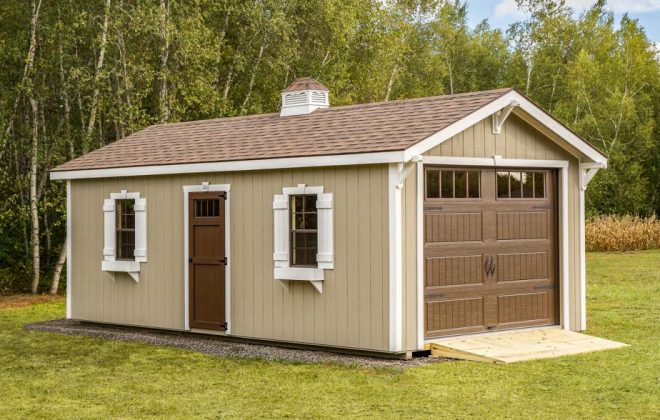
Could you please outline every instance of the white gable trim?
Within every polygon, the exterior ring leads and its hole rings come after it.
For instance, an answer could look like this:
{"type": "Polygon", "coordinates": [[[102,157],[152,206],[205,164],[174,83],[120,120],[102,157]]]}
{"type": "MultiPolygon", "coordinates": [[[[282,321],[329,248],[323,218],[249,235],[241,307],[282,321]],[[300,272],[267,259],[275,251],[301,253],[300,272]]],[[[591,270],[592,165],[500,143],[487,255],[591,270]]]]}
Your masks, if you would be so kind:
{"type": "Polygon", "coordinates": [[[550,130],[601,167],[606,167],[607,158],[590,145],[559,122],[542,109],[533,103],[521,94],[515,91],[511,91],[458,121],[405,150],[404,154],[405,162],[411,159],[416,155],[420,155],[448,140],[459,133],[501,110],[510,106],[516,106],[530,115],[550,130]]]}

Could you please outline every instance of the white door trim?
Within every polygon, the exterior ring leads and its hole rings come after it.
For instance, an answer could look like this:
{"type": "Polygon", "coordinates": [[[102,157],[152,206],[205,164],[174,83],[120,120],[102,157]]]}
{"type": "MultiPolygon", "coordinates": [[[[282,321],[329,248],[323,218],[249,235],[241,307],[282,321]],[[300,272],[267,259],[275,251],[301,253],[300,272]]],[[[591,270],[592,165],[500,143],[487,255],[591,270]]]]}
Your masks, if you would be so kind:
{"type": "Polygon", "coordinates": [[[72,220],[71,181],[67,179],[66,188],[66,234],[67,240],[66,247],[66,319],[72,319],[72,286],[71,282],[72,276],[72,260],[71,262],[72,254],[72,220]]]}
{"type": "MultiPolygon", "coordinates": [[[[563,329],[569,330],[569,276],[568,263],[569,259],[568,250],[568,176],[569,162],[565,160],[539,160],[517,159],[505,159],[500,156],[494,156],[490,158],[476,158],[433,156],[423,156],[423,164],[457,166],[539,168],[559,169],[560,179],[559,203],[560,209],[559,231],[560,297],[560,324],[563,329]]],[[[424,299],[423,295],[424,281],[423,273],[424,255],[423,240],[421,240],[423,232],[423,193],[424,189],[423,166],[421,164],[417,176],[418,187],[417,208],[418,256],[417,260],[418,312],[418,332],[417,341],[419,349],[423,349],[424,342],[423,311],[424,299]]],[[[579,221],[583,224],[584,220],[579,221]]]]}
{"type": "Polygon", "coordinates": [[[226,335],[231,335],[232,326],[231,313],[231,267],[232,261],[231,254],[230,205],[231,201],[230,188],[230,184],[211,184],[204,182],[198,185],[183,186],[183,196],[184,254],[183,258],[184,266],[184,329],[190,331],[189,306],[189,211],[188,201],[190,192],[212,192],[217,191],[226,193],[225,210],[225,252],[228,262],[225,267],[225,319],[227,323],[226,335]]]}
{"type": "Polygon", "coordinates": [[[402,244],[403,238],[402,221],[402,191],[398,186],[401,182],[401,168],[396,164],[390,164],[388,170],[388,186],[389,242],[389,350],[395,352],[401,351],[403,346],[403,248],[402,244]]]}

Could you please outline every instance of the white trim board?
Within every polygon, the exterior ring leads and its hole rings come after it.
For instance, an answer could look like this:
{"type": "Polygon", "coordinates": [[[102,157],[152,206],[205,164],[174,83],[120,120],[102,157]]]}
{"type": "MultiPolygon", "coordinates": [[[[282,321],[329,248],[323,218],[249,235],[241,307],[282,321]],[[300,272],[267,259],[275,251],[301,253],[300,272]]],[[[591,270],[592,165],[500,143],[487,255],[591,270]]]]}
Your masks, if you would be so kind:
{"type": "Polygon", "coordinates": [[[231,211],[230,202],[231,204],[230,184],[210,184],[204,181],[202,184],[183,186],[183,196],[184,254],[183,258],[184,276],[184,329],[190,332],[189,305],[189,223],[188,221],[189,211],[188,201],[190,192],[212,192],[217,191],[226,193],[225,208],[225,252],[227,259],[227,263],[225,266],[225,319],[227,323],[226,335],[231,335],[232,323],[231,315],[232,311],[231,302],[231,266],[232,262],[231,253],[231,231],[230,218],[231,211]]]}
{"type": "Polygon", "coordinates": [[[389,240],[389,350],[394,352],[402,350],[403,344],[403,251],[402,242],[403,238],[402,215],[402,191],[397,186],[402,182],[400,178],[401,173],[401,169],[398,164],[390,164],[388,170],[388,196],[389,240]]]}
{"type": "Polygon", "coordinates": [[[251,160],[182,164],[166,165],[138,166],[119,168],[61,171],[50,172],[50,176],[52,180],[65,179],[76,179],[177,174],[294,168],[406,162],[435,147],[482,120],[508,107],[519,108],[595,163],[600,167],[607,167],[607,157],[605,156],[519,92],[512,90],[452,124],[402,151],[381,152],[299,157],[251,160]]]}
{"type": "Polygon", "coordinates": [[[72,263],[71,259],[72,255],[72,218],[71,181],[67,179],[66,190],[66,235],[67,239],[66,260],[66,318],[71,320],[72,316],[72,263]]]}
{"type": "MultiPolygon", "coordinates": [[[[432,156],[423,156],[423,164],[455,166],[500,167],[531,168],[551,168],[559,170],[559,189],[558,200],[560,217],[558,230],[560,275],[560,327],[566,330],[570,329],[569,308],[569,262],[568,247],[568,176],[569,162],[564,160],[540,160],[518,159],[504,159],[499,156],[495,156],[491,158],[475,158],[432,156]]],[[[423,290],[423,267],[424,261],[423,242],[418,239],[417,267],[418,279],[418,332],[417,341],[419,350],[423,348],[419,343],[425,343],[423,323],[423,307],[424,303],[423,290]]],[[[423,196],[419,193],[417,199],[417,232],[423,232],[423,196]]],[[[418,172],[418,190],[424,191],[423,170],[418,172]]],[[[580,224],[584,225],[584,220],[580,220],[580,224]]]]}

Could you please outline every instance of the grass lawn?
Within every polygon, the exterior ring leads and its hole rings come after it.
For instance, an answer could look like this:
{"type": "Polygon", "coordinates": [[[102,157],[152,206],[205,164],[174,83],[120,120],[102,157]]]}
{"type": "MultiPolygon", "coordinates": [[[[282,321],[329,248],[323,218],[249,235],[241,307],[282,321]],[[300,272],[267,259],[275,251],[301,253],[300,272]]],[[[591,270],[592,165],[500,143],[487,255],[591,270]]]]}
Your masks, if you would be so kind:
{"type": "Polygon", "coordinates": [[[388,417],[432,417],[452,418],[472,416],[530,418],[659,418],[660,380],[660,250],[620,254],[593,253],[588,255],[588,288],[589,333],[630,344],[627,348],[557,359],[498,366],[471,362],[453,362],[402,370],[356,368],[333,365],[313,365],[220,358],[181,350],[141,344],[23,331],[23,323],[64,317],[64,304],[60,301],[0,310],[0,417],[67,417],[86,418],[109,417],[388,417]]]}

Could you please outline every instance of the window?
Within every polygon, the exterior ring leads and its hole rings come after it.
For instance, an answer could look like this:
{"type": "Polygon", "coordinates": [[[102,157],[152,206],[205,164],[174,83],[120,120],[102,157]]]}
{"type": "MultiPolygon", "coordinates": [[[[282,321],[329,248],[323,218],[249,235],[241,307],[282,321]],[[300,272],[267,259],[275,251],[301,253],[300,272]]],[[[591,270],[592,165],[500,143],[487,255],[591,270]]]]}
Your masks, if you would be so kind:
{"type": "Polygon", "coordinates": [[[427,169],[426,172],[426,199],[439,198],[480,198],[480,171],[427,169]]]}
{"type": "Polygon", "coordinates": [[[297,187],[284,187],[281,194],[275,195],[273,200],[274,220],[274,278],[278,280],[299,280],[308,281],[321,293],[325,270],[334,268],[333,232],[333,194],[324,192],[324,187],[320,186],[310,187],[300,183],[297,187]]]}
{"type": "Polygon", "coordinates": [[[292,195],[290,198],[290,214],[291,212],[290,224],[291,266],[302,266],[317,267],[316,255],[318,248],[316,195],[292,195]]]}
{"type": "Polygon", "coordinates": [[[116,259],[121,260],[134,260],[135,238],[135,221],[134,200],[128,199],[122,199],[120,200],[116,200],[116,224],[116,248],[117,252],[116,259]]]}
{"type": "Polygon", "coordinates": [[[545,172],[519,171],[497,171],[497,198],[531,199],[538,198],[545,198],[545,172]]]}
{"type": "Polygon", "coordinates": [[[111,193],[109,198],[105,199],[103,204],[104,220],[104,238],[103,259],[100,270],[110,273],[113,277],[116,272],[127,272],[137,283],[139,279],[140,265],[147,261],[146,243],[147,243],[146,199],[140,197],[140,193],[123,190],[118,193],[111,193]]]}

